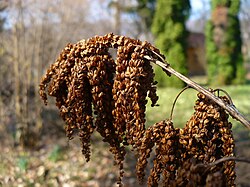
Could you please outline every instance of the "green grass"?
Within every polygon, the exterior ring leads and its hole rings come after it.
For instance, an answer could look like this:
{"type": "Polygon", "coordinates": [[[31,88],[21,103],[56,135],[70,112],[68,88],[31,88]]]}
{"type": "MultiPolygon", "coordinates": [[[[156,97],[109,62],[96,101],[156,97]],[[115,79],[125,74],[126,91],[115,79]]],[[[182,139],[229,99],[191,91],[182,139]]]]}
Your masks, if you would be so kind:
{"type": "MultiPolygon", "coordinates": [[[[158,104],[161,106],[151,107],[150,106],[150,100],[148,104],[146,116],[147,116],[147,124],[150,125],[165,119],[167,119],[170,117],[170,113],[173,105],[173,103],[177,95],[180,91],[182,89],[172,88],[159,88],[157,92],[159,97],[158,104]]],[[[175,105],[175,107],[173,113],[173,120],[176,126],[176,127],[180,127],[184,126],[184,125],[189,118],[193,112],[193,106],[196,99],[196,95],[198,92],[192,89],[188,89],[182,93],[178,99],[175,105]]]]}
{"type": "MultiPolygon", "coordinates": [[[[147,111],[147,125],[151,125],[164,119],[169,119],[171,109],[175,98],[181,89],[171,88],[159,88],[157,94],[158,92],[159,99],[158,104],[161,106],[155,107],[150,107],[150,101],[148,102],[147,111]]],[[[188,89],[182,93],[176,103],[173,114],[173,122],[176,127],[183,127],[193,113],[194,111],[193,107],[197,98],[197,91],[193,89],[188,89]]],[[[231,86],[219,87],[229,93],[235,105],[240,112],[250,120],[250,85],[242,85],[238,86],[231,86]]],[[[235,134],[235,136],[241,139],[248,138],[250,133],[246,128],[237,121],[231,118],[229,120],[233,123],[233,127],[235,134]]]]}

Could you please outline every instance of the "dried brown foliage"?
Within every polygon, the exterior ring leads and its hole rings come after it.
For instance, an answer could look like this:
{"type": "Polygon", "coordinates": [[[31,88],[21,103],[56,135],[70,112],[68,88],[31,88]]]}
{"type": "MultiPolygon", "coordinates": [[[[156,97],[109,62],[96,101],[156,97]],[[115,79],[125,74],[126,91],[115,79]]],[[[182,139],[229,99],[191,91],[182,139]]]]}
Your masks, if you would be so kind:
{"type": "MultiPolygon", "coordinates": [[[[160,58],[154,54],[160,54],[159,50],[147,42],[143,42],[122,36],[108,34],[104,36],[97,36],[86,40],[82,40],[75,44],[68,44],[61,53],[57,60],[47,71],[40,84],[40,95],[47,105],[47,94],[56,98],[56,103],[62,117],[66,123],[65,129],[69,139],[73,138],[74,132],[78,132],[82,145],[82,153],[85,155],[87,162],[90,158],[90,141],[91,135],[95,129],[103,137],[103,141],[109,143],[111,151],[120,170],[120,177],[118,183],[122,186],[123,166],[124,158],[126,153],[125,146],[131,146],[137,153],[138,158],[136,167],[138,179],[142,184],[145,174],[145,170],[151,153],[154,149],[154,157],[153,166],[148,177],[148,186],[158,186],[159,182],[166,186],[215,186],[215,181],[218,182],[217,186],[234,186],[235,174],[234,170],[235,162],[229,160],[213,166],[209,165],[222,157],[233,156],[234,142],[231,129],[232,125],[228,120],[228,114],[220,107],[200,92],[195,105],[195,111],[183,129],[175,128],[171,120],[165,120],[155,124],[146,129],[145,124],[146,96],[150,98],[154,107],[158,99],[155,86],[153,69],[148,60],[143,57],[148,55],[155,59],[160,58]],[[116,60],[112,57],[109,51],[110,47],[117,49],[116,60]]],[[[222,97],[225,103],[229,102],[227,97],[222,97]]]]}

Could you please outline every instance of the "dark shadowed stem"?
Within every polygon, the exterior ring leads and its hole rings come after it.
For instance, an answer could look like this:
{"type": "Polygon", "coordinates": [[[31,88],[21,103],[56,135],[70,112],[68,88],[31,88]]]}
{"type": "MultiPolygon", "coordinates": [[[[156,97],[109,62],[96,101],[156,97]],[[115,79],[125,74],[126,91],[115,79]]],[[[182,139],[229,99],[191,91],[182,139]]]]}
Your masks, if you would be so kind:
{"type": "Polygon", "coordinates": [[[241,122],[246,128],[250,129],[250,121],[245,118],[237,109],[233,104],[229,104],[224,102],[223,100],[216,96],[211,92],[207,89],[204,88],[198,84],[181,74],[173,69],[165,60],[161,58],[162,61],[157,60],[152,58],[149,56],[144,56],[144,58],[149,60],[153,62],[157,65],[161,67],[167,74],[172,74],[174,75],[183,81],[188,85],[193,88],[202,93],[212,100],[220,106],[225,110],[235,119],[241,122]]]}
{"type": "Polygon", "coordinates": [[[250,164],[250,159],[244,158],[230,157],[225,157],[221,158],[213,162],[208,164],[208,166],[210,166],[211,167],[226,161],[234,161],[248,163],[250,164]]]}
{"type": "Polygon", "coordinates": [[[210,168],[215,166],[219,164],[227,161],[231,161],[242,162],[250,164],[250,159],[244,158],[239,158],[231,156],[232,157],[223,157],[213,162],[206,164],[202,163],[198,163],[195,167],[195,168],[199,168],[200,167],[204,168],[204,165],[206,169],[202,172],[205,173],[207,173],[210,169],[210,168]]]}

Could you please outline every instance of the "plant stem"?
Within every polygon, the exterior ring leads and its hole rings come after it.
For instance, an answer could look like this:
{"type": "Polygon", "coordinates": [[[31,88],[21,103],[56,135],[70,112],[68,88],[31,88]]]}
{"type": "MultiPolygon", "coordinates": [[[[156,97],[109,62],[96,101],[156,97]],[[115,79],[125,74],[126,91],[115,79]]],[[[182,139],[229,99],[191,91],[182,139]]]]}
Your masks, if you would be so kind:
{"type": "Polygon", "coordinates": [[[232,117],[233,118],[241,122],[246,128],[250,129],[250,121],[245,118],[237,109],[233,104],[228,104],[223,101],[223,100],[216,96],[207,89],[206,89],[190,79],[176,71],[171,67],[170,68],[170,64],[165,61],[163,62],[160,61],[152,58],[149,56],[145,56],[143,57],[153,62],[157,65],[161,67],[167,74],[172,74],[174,75],[183,81],[188,85],[193,88],[207,96],[208,98],[212,100],[220,106],[229,113],[232,117]]]}
{"type": "Polygon", "coordinates": [[[210,167],[214,166],[221,163],[221,162],[230,161],[244,162],[250,164],[250,159],[244,158],[230,157],[223,157],[213,162],[208,164],[210,167]]]}

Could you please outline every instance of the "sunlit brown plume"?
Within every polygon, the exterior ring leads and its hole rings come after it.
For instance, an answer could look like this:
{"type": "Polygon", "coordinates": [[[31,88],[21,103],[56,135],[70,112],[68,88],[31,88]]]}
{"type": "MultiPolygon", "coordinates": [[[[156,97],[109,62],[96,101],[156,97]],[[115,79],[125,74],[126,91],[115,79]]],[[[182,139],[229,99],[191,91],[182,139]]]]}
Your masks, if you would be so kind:
{"type": "MultiPolygon", "coordinates": [[[[56,106],[60,109],[60,114],[66,124],[65,128],[68,139],[72,139],[76,131],[82,143],[82,152],[88,162],[90,158],[90,142],[91,134],[96,130],[103,137],[103,141],[108,143],[117,165],[119,166],[120,176],[118,183],[122,186],[123,166],[126,152],[125,147],[133,148],[137,156],[137,163],[136,167],[138,179],[142,184],[150,154],[154,149],[154,157],[153,166],[148,177],[148,186],[157,186],[160,182],[164,186],[210,186],[214,182],[220,182],[228,186],[234,186],[235,175],[234,170],[235,161],[228,161],[212,167],[208,165],[221,157],[233,155],[234,143],[231,130],[231,125],[228,121],[228,115],[220,107],[199,92],[195,107],[195,111],[183,129],[175,128],[171,120],[164,120],[145,129],[145,113],[148,96],[152,102],[151,106],[155,106],[158,99],[153,69],[149,61],[143,57],[147,55],[155,59],[163,58],[159,50],[147,42],[143,42],[123,36],[119,36],[112,34],[108,34],[80,41],[75,44],[68,44],[62,51],[55,63],[50,66],[40,83],[40,96],[47,105],[47,95],[51,96],[56,98],[56,106]],[[116,58],[112,56],[110,52],[111,47],[117,50],[116,58]]],[[[223,98],[227,103],[227,97],[223,98]]]]}

